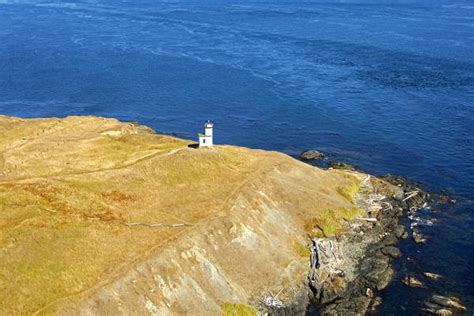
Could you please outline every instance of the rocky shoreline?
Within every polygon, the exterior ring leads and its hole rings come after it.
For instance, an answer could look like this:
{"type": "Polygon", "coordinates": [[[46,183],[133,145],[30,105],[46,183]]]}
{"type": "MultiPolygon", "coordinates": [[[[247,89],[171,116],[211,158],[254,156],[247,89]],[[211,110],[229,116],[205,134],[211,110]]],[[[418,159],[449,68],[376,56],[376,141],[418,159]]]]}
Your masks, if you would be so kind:
{"type": "MultiPolygon", "coordinates": [[[[301,288],[293,289],[293,294],[279,300],[281,306],[261,306],[262,315],[349,315],[374,314],[382,303],[380,292],[390,284],[396,272],[392,266],[393,260],[399,258],[402,254],[399,248],[400,241],[410,238],[417,244],[424,244],[428,240],[418,225],[430,220],[420,219],[417,214],[420,209],[430,209],[432,205],[448,203],[453,204],[457,201],[443,192],[430,194],[424,191],[421,185],[401,176],[388,174],[378,177],[372,177],[356,166],[343,162],[328,161],[326,155],[316,150],[308,150],[300,153],[299,158],[308,163],[324,168],[343,170],[365,178],[361,183],[361,188],[356,204],[365,211],[366,217],[353,219],[348,222],[349,228],[335,236],[319,238],[310,238],[310,247],[311,253],[308,276],[301,288]],[[409,219],[411,224],[402,223],[403,218],[409,219]]],[[[426,301],[420,302],[420,313],[430,315],[452,315],[466,312],[466,308],[458,298],[433,294],[426,301]]],[[[414,275],[407,274],[400,281],[407,287],[426,289],[428,287],[414,275]]],[[[428,272],[422,272],[422,278],[433,281],[439,280],[442,276],[428,272]]]]}
{"type": "MultiPolygon", "coordinates": [[[[365,209],[367,217],[353,219],[347,224],[351,227],[344,232],[332,237],[312,238],[309,275],[299,291],[295,290],[293,295],[281,300],[289,303],[274,307],[262,306],[263,314],[276,315],[356,315],[375,313],[382,300],[379,293],[389,285],[396,273],[391,262],[402,255],[399,249],[399,241],[411,237],[416,244],[424,244],[427,239],[413,220],[408,230],[401,222],[402,217],[415,218],[418,210],[439,203],[456,203],[456,200],[444,194],[430,194],[424,191],[421,185],[403,177],[389,174],[377,178],[367,175],[359,168],[347,163],[329,161],[326,166],[333,169],[339,169],[367,176],[361,183],[361,193],[356,204],[365,209]],[[389,194],[385,188],[381,188],[384,182],[396,189],[389,194]]],[[[435,315],[451,315],[467,311],[458,298],[433,294],[420,308],[420,313],[435,315]]],[[[414,275],[406,275],[401,281],[405,286],[417,288],[428,288],[414,275]]],[[[324,159],[326,155],[314,150],[302,152],[299,158],[305,161],[311,160],[315,161],[324,159]]],[[[428,272],[422,272],[425,279],[437,280],[443,276],[428,272]]]]}
{"type": "Polygon", "coordinates": [[[368,212],[377,221],[362,221],[350,223],[351,230],[335,238],[344,255],[339,265],[339,274],[330,273],[338,263],[323,255],[323,265],[329,265],[329,278],[323,285],[309,281],[313,294],[311,310],[316,313],[324,315],[332,315],[363,314],[375,309],[383,302],[377,293],[388,286],[395,273],[391,265],[392,260],[402,256],[397,246],[400,239],[408,239],[408,234],[399,219],[411,209],[420,207],[426,203],[428,196],[420,187],[400,177],[388,175],[380,178],[398,187],[398,191],[391,196],[386,195],[382,196],[378,191],[377,187],[368,185],[364,188],[367,192],[368,199],[363,201],[368,212]],[[371,208],[374,204],[383,206],[373,215],[371,208]],[[412,192],[418,192],[415,196],[412,192]]]}
{"type": "MultiPolygon", "coordinates": [[[[430,195],[423,191],[421,186],[402,177],[388,174],[379,178],[397,189],[389,195],[385,189],[376,186],[383,182],[369,176],[361,183],[362,192],[358,202],[360,207],[365,209],[368,217],[353,220],[349,223],[350,229],[334,237],[313,239],[312,254],[310,261],[311,269],[306,284],[310,290],[309,301],[305,314],[336,315],[366,314],[374,311],[383,301],[377,294],[389,285],[395,273],[391,263],[396,258],[402,256],[398,246],[400,239],[407,239],[409,235],[405,227],[400,221],[403,215],[413,214],[417,209],[427,205],[430,195]]],[[[360,169],[347,163],[339,162],[328,162],[327,167],[335,169],[341,169],[352,172],[361,173],[360,169]]],[[[302,152],[299,159],[306,160],[319,160],[324,159],[325,155],[315,150],[302,152]]],[[[295,303],[283,310],[273,310],[272,314],[291,314],[298,312],[295,303]]],[[[412,238],[418,243],[426,241],[420,232],[414,229],[412,238]]]]}
{"type": "MultiPolygon", "coordinates": [[[[401,177],[390,175],[380,177],[383,181],[365,174],[366,178],[361,183],[361,192],[357,204],[366,210],[367,217],[354,219],[349,222],[350,229],[333,237],[313,238],[311,247],[310,270],[305,285],[290,298],[283,301],[292,302],[286,305],[270,307],[265,305],[261,310],[271,315],[293,315],[298,314],[321,315],[343,315],[366,314],[375,310],[383,301],[377,294],[389,285],[395,273],[391,265],[393,259],[400,257],[401,253],[397,246],[400,239],[405,239],[409,237],[408,233],[405,228],[400,222],[401,217],[416,208],[423,207],[430,196],[422,190],[420,186],[401,177]],[[387,195],[386,188],[382,188],[384,180],[392,185],[392,195],[387,195]]],[[[357,169],[347,164],[334,164],[338,166],[350,166],[344,170],[353,171],[357,169]]]]}

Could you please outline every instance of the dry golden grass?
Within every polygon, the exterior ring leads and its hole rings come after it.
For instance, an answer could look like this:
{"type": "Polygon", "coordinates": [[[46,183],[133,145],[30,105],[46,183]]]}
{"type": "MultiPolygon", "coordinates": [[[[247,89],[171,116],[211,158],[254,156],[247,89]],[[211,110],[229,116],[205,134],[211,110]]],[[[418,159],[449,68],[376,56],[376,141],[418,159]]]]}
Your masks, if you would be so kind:
{"type": "MultiPolygon", "coordinates": [[[[151,133],[139,126],[110,119],[87,117],[70,117],[63,119],[41,119],[27,120],[0,116],[0,292],[0,314],[29,314],[39,311],[54,311],[54,304],[63,297],[73,297],[115,276],[141,257],[173,241],[179,235],[211,219],[231,211],[233,201],[242,189],[251,184],[271,190],[271,198],[292,213],[311,233],[317,225],[328,235],[342,230],[344,221],[358,213],[351,201],[358,188],[355,178],[342,172],[323,171],[296,161],[283,154],[228,146],[216,146],[212,149],[188,149],[189,141],[151,133]],[[192,226],[170,228],[128,227],[122,223],[184,223],[192,226]]],[[[299,247],[296,251],[306,257],[306,252],[299,247]]],[[[253,203],[257,209],[260,203],[256,197],[253,203]]]]}
{"type": "Polygon", "coordinates": [[[310,256],[310,251],[308,245],[303,244],[296,241],[295,242],[294,240],[293,245],[295,251],[298,255],[299,256],[303,258],[309,258],[310,256]]]}

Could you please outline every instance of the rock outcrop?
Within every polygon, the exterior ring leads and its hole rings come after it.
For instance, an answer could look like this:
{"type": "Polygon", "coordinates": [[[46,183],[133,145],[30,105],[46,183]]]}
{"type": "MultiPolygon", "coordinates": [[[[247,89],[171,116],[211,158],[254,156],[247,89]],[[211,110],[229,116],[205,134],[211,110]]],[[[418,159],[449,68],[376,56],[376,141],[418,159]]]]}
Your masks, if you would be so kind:
{"type": "MultiPolygon", "coordinates": [[[[322,315],[341,315],[364,314],[380,305],[382,300],[377,296],[377,292],[388,286],[394,274],[391,264],[392,260],[401,256],[400,250],[396,247],[400,238],[406,238],[406,232],[404,226],[400,224],[400,217],[411,208],[420,207],[426,202],[426,194],[417,186],[399,177],[387,177],[393,184],[369,176],[361,180],[361,192],[366,193],[360,195],[356,202],[371,217],[363,218],[354,218],[351,222],[351,229],[339,235],[332,248],[340,251],[333,251],[334,255],[329,256],[329,263],[323,261],[327,254],[322,254],[322,265],[316,278],[310,278],[310,284],[314,293],[312,310],[322,315]],[[412,200],[412,196],[423,197],[412,200]],[[338,252],[346,255],[337,255],[338,252]]],[[[352,174],[361,174],[353,170],[352,174]]],[[[412,287],[414,282],[409,282],[412,287]]]]}
{"type": "Polygon", "coordinates": [[[325,157],[326,156],[322,153],[316,150],[309,150],[302,152],[299,156],[301,159],[306,160],[323,160],[325,157]]]}

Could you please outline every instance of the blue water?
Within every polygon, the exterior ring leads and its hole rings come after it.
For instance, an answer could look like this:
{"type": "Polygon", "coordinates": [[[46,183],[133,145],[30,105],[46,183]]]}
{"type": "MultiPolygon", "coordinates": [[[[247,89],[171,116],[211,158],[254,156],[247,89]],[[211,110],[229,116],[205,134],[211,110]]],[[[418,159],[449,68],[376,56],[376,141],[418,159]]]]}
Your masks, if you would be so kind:
{"type": "Polygon", "coordinates": [[[407,289],[396,280],[383,294],[384,303],[380,309],[383,314],[414,314],[422,307],[421,301],[434,293],[458,295],[470,308],[474,307],[474,223],[472,216],[474,191],[474,2],[448,1],[333,1],[325,2],[201,1],[197,2],[84,0],[78,2],[23,0],[0,0],[0,114],[28,117],[79,115],[108,116],[146,124],[161,132],[174,133],[182,137],[195,138],[205,119],[215,120],[215,142],[283,151],[293,156],[308,148],[317,148],[328,154],[331,159],[353,163],[374,174],[390,172],[411,177],[433,190],[447,188],[458,201],[456,206],[435,208],[422,215],[436,219],[435,225],[422,229],[430,237],[427,245],[417,246],[410,241],[401,244],[405,255],[395,263],[399,269],[397,280],[406,272],[430,271],[446,276],[429,290],[407,289]]]}

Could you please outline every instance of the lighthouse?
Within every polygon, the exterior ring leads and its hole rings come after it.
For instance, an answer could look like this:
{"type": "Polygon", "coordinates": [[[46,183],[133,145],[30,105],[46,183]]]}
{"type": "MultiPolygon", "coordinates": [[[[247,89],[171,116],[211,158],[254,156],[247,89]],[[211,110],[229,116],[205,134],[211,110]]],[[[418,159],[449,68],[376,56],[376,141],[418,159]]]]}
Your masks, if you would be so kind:
{"type": "Polygon", "coordinates": [[[199,134],[199,147],[211,147],[213,144],[213,123],[209,120],[207,120],[204,125],[205,133],[203,134],[199,134]]]}

